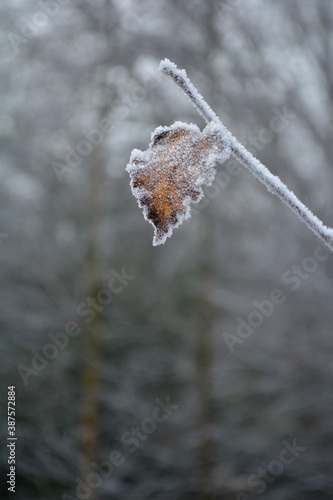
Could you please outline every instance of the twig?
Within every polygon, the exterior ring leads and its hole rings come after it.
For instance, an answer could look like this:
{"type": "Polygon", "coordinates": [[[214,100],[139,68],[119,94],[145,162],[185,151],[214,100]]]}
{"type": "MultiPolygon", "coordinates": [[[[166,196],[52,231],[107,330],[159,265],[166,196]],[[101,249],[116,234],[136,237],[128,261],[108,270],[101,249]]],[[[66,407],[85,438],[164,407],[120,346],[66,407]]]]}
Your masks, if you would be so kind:
{"type": "Polygon", "coordinates": [[[206,102],[188,78],[185,70],[179,70],[176,65],[167,59],[160,62],[160,71],[170,77],[182,90],[192,102],[207,123],[211,122],[218,123],[225,139],[230,145],[232,154],[240,163],[251,171],[253,175],[261,181],[270,192],[274,194],[296,213],[301,220],[333,251],[333,229],[325,226],[321,220],[311,212],[279,178],[273,174],[257,159],[233,136],[206,102]]]}

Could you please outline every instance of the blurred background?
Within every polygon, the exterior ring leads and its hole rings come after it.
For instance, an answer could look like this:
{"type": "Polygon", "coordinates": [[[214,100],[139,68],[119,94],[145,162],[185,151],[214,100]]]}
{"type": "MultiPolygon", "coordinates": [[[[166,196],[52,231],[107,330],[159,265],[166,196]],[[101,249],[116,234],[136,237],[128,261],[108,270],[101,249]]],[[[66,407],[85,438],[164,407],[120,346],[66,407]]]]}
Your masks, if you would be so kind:
{"type": "Polygon", "coordinates": [[[331,1],[217,0],[213,1],[53,0],[36,2],[14,0],[0,7],[2,26],[1,212],[0,217],[1,297],[1,498],[13,498],[7,488],[7,386],[16,386],[16,496],[19,500],[72,499],[247,500],[259,498],[279,500],[333,499],[333,339],[332,335],[333,257],[299,219],[232,158],[218,168],[217,179],[186,221],[163,246],[152,247],[153,227],[145,221],[130,190],[126,167],[132,148],[147,149],[153,129],[179,120],[204,126],[203,120],[175,84],[158,72],[159,61],[166,57],[187,70],[188,75],[229,129],[300,197],[326,224],[332,226],[333,142],[333,5],[331,1]]]}

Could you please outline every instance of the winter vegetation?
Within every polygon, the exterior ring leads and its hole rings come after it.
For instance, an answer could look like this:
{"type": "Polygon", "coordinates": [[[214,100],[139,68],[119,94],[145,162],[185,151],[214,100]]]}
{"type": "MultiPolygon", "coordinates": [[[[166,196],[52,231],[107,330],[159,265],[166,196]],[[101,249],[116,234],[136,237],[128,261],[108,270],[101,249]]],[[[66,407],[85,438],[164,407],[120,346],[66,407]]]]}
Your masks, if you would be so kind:
{"type": "MultiPolygon", "coordinates": [[[[32,2],[17,0],[0,4],[2,81],[0,220],[0,379],[1,399],[0,498],[24,500],[131,500],[331,500],[333,459],[333,338],[332,333],[333,263],[331,249],[252,175],[254,171],[272,179],[262,167],[267,165],[275,183],[276,176],[322,221],[332,227],[333,143],[332,1],[328,0],[174,1],[95,0],[32,2]],[[16,493],[8,492],[7,404],[8,386],[16,391],[16,493]],[[178,71],[166,61],[157,69],[164,57],[184,68],[215,114],[200,101],[201,116],[164,72],[178,71]],[[184,152],[182,168],[174,174],[169,163],[172,200],[160,170],[149,183],[143,172],[159,162],[172,137],[172,153],[184,152]],[[151,246],[153,226],[156,244],[161,242],[191,211],[191,216],[163,245],[151,246]],[[163,204],[154,205],[153,192],[163,194],[163,204]],[[129,176],[141,204],[140,210],[129,186],[129,176]],[[146,223],[140,211],[156,225],[146,223]],[[238,140],[226,133],[219,120],[238,140]]],[[[332,233],[288,194],[291,203],[325,239],[332,233]]],[[[187,82],[186,95],[197,97],[195,89],[187,82]]]]}
{"type": "MultiPolygon", "coordinates": [[[[151,200],[147,208],[147,192],[138,186],[137,173],[145,175],[140,186],[150,182],[156,172],[160,171],[157,185],[166,184],[163,189],[164,197],[169,197],[168,212],[172,212],[173,205],[176,214],[173,227],[177,227],[182,221],[190,216],[189,205],[191,201],[199,202],[203,195],[202,189],[198,196],[186,196],[186,189],[182,198],[181,215],[177,217],[178,210],[171,194],[183,190],[183,176],[191,178],[191,173],[195,167],[200,170],[194,183],[190,181],[193,190],[196,186],[195,182],[199,179],[199,184],[211,185],[214,180],[215,174],[214,165],[219,158],[221,163],[230,156],[230,152],[260,180],[267,188],[271,192],[277,196],[305,222],[314,233],[326,243],[329,248],[333,251],[333,229],[327,227],[297,198],[277,176],[272,175],[270,171],[236,140],[220,121],[187,77],[185,70],[179,70],[174,63],[165,58],[160,65],[160,70],[173,79],[193,103],[199,112],[210,126],[215,125],[212,146],[221,148],[220,155],[212,156],[212,167],[208,166],[209,176],[205,175],[207,168],[205,163],[209,163],[211,153],[204,142],[198,142],[199,130],[192,125],[181,124],[182,135],[186,130],[186,136],[190,137],[190,142],[178,141],[179,145],[174,151],[175,135],[180,132],[178,123],[169,129],[160,127],[153,134],[151,146],[155,146],[156,138],[163,134],[164,144],[152,162],[150,156],[146,157],[140,150],[133,150],[130,162],[127,169],[133,178],[131,184],[134,195],[138,198],[139,206],[145,207],[144,214],[146,219],[154,224],[154,220],[162,221],[162,226],[165,221],[161,214],[156,215],[156,210],[151,209],[162,199],[160,188],[150,194],[151,200]],[[180,172],[181,176],[177,184],[174,180],[174,175],[167,170],[171,164],[176,174],[180,172]],[[193,151],[194,165],[189,158],[193,151]],[[148,217],[153,210],[153,217],[148,217]]],[[[158,234],[159,227],[155,228],[155,235],[154,244],[164,243],[167,236],[172,235],[172,230],[169,224],[167,230],[162,231],[162,238],[158,234]]],[[[163,203],[165,209],[165,199],[163,203]]]]}
{"type": "Polygon", "coordinates": [[[190,206],[192,202],[197,203],[203,198],[202,185],[209,186],[213,183],[216,171],[214,167],[217,161],[221,163],[230,156],[230,144],[225,140],[220,125],[210,122],[202,132],[195,124],[176,122],[171,127],[159,127],[154,131],[149,149],[144,153],[138,149],[133,150],[127,169],[130,175],[132,191],[144,213],[144,218],[153,224],[155,232],[153,245],[158,245],[164,243],[167,237],[171,236],[173,229],[179,226],[182,222],[190,217],[190,206]]]}

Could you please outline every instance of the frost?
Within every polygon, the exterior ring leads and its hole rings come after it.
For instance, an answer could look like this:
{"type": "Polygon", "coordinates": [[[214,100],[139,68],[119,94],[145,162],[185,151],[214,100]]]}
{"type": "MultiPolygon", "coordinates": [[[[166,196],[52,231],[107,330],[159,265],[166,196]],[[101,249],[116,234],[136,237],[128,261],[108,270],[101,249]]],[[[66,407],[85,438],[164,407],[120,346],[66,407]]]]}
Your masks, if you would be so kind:
{"type": "Polygon", "coordinates": [[[274,175],[257,159],[248,151],[244,147],[225,127],[188,78],[185,70],[179,70],[176,65],[167,59],[164,59],[160,64],[159,69],[174,81],[191,101],[206,121],[208,123],[217,126],[222,139],[230,148],[233,155],[236,158],[256,177],[266,186],[269,191],[275,195],[297,214],[300,219],[333,251],[333,228],[328,227],[303,204],[296,196],[278,177],[274,175]]]}
{"type": "Polygon", "coordinates": [[[196,203],[203,197],[202,185],[211,185],[215,177],[215,166],[218,161],[223,162],[230,156],[230,146],[220,125],[212,122],[208,124],[202,132],[196,125],[183,123],[178,121],[169,127],[159,127],[152,133],[150,147],[144,152],[137,149],[133,150],[129,163],[126,168],[130,175],[132,191],[143,211],[144,216],[154,227],[154,234],[153,245],[158,245],[163,243],[172,235],[173,229],[179,226],[182,222],[190,217],[190,202],[196,203]]]}
{"type": "Polygon", "coordinates": [[[317,216],[313,214],[311,210],[299,200],[295,194],[284,184],[278,176],[274,175],[235,138],[231,136],[233,151],[233,155],[260,180],[272,194],[276,195],[279,199],[295,212],[302,221],[319,237],[333,250],[333,229],[326,226],[317,216]]]}
{"type": "Polygon", "coordinates": [[[188,97],[194,102],[196,107],[199,112],[207,122],[217,122],[227,133],[227,130],[221,123],[218,117],[215,113],[210,107],[188,78],[185,69],[178,69],[176,65],[167,58],[160,62],[159,69],[160,71],[173,78],[183,91],[187,97],[188,97]]]}
{"type": "Polygon", "coordinates": [[[153,244],[157,245],[163,243],[184,220],[190,217],[190,204],[198,202],[203,197],[202,184],[211,185],[215,176],[215,165],[218,160],[222,162],[232,154],[246,167],[275,195],[297,214],[300,219],[333,251],[333,229],[324,225],[321,220],[312,213],[278,177],[274,175],[240,143],[229,132],[187,77],[185,70],[179,70],[175,64],[166,59],[161,61],[159,69],[173,80],[191,101],[208,124],[202,133],[196,125],[177,122],[169,127],[158,127],[152,135],[152,139],[148,151],[133,150],[127,169],[130,175],[132,191],[144,213],[145,218],[153,225],[155,230],[153,244]]]}

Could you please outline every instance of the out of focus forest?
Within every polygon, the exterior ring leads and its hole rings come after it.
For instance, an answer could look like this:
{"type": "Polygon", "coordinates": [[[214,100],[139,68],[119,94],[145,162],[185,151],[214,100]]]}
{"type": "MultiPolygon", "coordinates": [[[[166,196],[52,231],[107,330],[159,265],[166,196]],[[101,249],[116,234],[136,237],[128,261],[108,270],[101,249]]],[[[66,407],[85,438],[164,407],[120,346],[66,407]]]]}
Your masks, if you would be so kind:
{"type": "Polygon", "coordinates": [[[153,228],[144,219],[129,186],[129,176],[125,170],[132,148],[147,149],[153,129],[179,120],[204,127],[202,118],[175,85],[157,71],[160,60],[166,57],[187,70],[188,76],[234,135],[291,188],[327,225],[333,226],[333,3],[329,0],[216,0],[212,1],[54,0],[36,2],[14,0],[0,4],[2,65],[0,225],[1,285],[0,327],[1,415],[1,497],[22,500],[124,499],[185,500],[331,500],[333,496],[333,257],[300,220],[232,158],[218,168],[215,184],[205,189],[206,197],[193,208],[192,215],[163,246],[152,247],[153,228]],[[8,492],[7,387],[16,386],[16,494],[8,492]]]}

